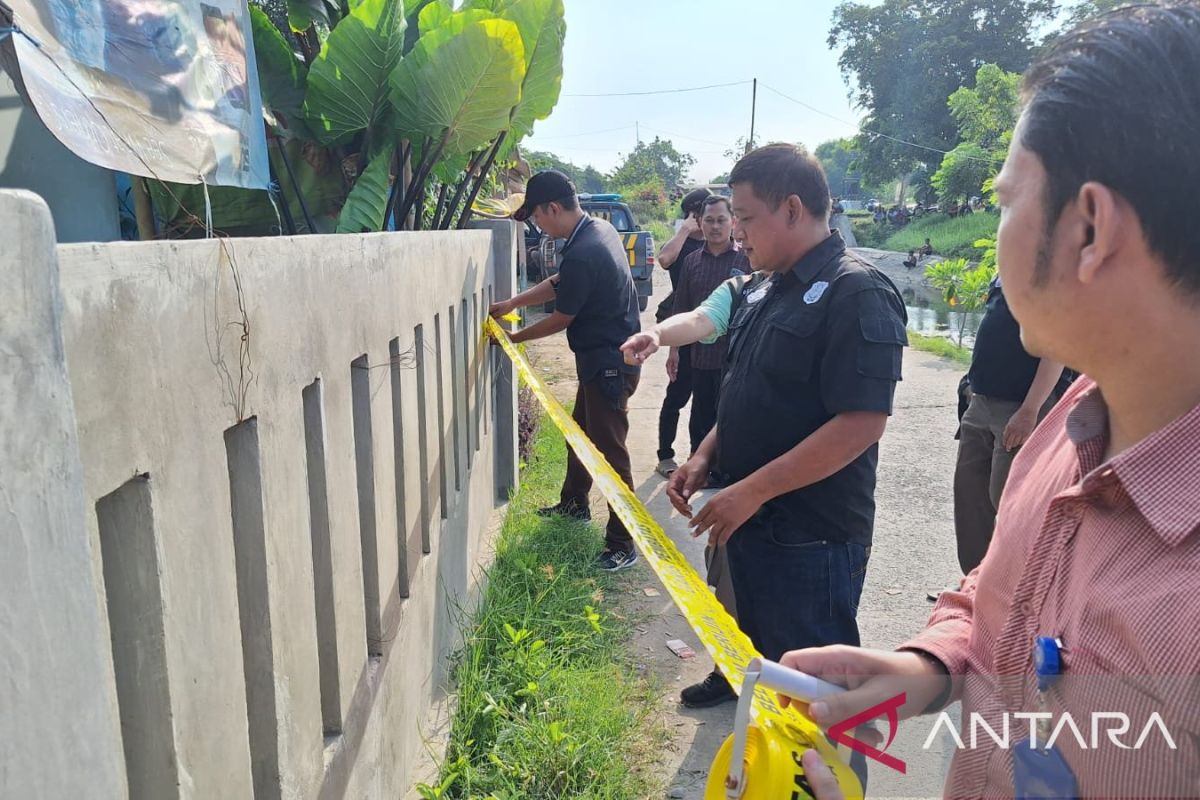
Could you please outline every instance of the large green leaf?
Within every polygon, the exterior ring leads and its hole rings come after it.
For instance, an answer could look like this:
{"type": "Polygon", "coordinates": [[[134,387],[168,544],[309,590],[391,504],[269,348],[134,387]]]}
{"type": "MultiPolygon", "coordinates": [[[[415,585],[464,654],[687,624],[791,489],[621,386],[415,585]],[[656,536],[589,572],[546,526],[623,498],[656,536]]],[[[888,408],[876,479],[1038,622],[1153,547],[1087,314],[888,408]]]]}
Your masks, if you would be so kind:
{"type": "Polygon", "coordinates": [[[419,35],[423,35],[440,27],[449,20],[454,13],[452,3],[448,0],[433,0],[423,6],[418,15],[418,21],[419,35]]]}
{"type": "Polygon", "coordinates": [[[355,183],[338,218],[336,233],[358,233],[364,231],[378,231],[382,229],[391,187],[390,172],[392,152],[383,152],[373,158],[355,183]]]}
{"type": "Polygon", "coordinates": [[[263,106],[270,109],[277,116],[285,117],[285,127],[290,127],[287,123],[301,120],[305,93],[306,70],[282,34],[266,14],[256,6],[251,5],[250,9],[256,61],[260,82],[263,106]]]}
{"type": "Polygon", "coordinates": [[[289,24],[293,31],[300,33],[307,31],[316,21],[328,25],[330,21],[324,0],[287,0],[287,4],[289,24]]]}
{"type": "Polygon", "coordinates": [[[397,108],[402,136],[415,140],[427,137],[445,144],[445,154],[464,154],[483,146],[508,125],[511,111],[520,100],[525,61],[521,35],[515,24],[503,19],[471,19],[465,14],[454,14],[436,29],[424,34],[393,75],[393,99],[397,108]]]}
{"type": "Polygon", "coordinates": [[[508,140],[512,145],[531,133],[535,121],[547,118],[556,106],[560,95],[563,70],[563,49],[566,29],[563,0],[513,0],[498,10],[501,16],[514,22],[521,32],[525,54],[526,68],[520,100],[512,113],[511,135],[508,140]]]}
{"type": "Polygon", "coordinates": [[[405,26],[402,0],[361,0],[331,31],[309,73],[305,110],[312,128],[323,143],[333,142],[349,134],[371,127],[382,115],[388,103],[389,77],[401,60],[405,26]]]}

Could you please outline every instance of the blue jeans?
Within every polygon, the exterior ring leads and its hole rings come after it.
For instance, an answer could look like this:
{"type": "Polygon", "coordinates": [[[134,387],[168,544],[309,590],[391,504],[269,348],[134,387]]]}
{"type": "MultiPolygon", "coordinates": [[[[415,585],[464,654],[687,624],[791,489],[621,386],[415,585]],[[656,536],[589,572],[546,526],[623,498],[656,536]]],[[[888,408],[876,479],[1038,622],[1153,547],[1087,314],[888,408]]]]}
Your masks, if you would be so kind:
{"type": "Polygon", "coordinates": [[[784,524],[776,513],[764,508],[730,537],[727,548],[740,626],[764,657],[777,662],[786,651],[835,644],[860,645],[856,616],[871,548],[859,544],[811,539],[791,524],[784,524]]]}

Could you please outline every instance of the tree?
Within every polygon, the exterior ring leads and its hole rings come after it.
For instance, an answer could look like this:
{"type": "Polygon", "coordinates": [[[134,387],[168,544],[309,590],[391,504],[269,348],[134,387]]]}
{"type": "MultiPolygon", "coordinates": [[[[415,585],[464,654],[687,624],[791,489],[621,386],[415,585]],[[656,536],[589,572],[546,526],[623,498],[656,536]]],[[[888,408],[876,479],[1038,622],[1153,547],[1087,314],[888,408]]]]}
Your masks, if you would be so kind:
{"type": "Polygon", "coordinates": [[[627,155],[611,176],[611,182],[617,187],[634,186],[647,183],[657,178],[669,194],[679,189],[687,178],[689,171],[696,161],[691,155],[679,152],[670,141],[656,137],[651,143],[639,142],[633,151],[627,155]]]}
{"type": "Polygon", "coordinates": [[[951,94],[947,104],[958,128],[960,143],[945,157],[930,182],[945,199],[965,198],[978,194],[984,182],[995,175],[1006,154],[1017,119],[1020,75],[1002,70],[994,64],[985,64],[977,71],[974,88],[960,87],[951,94]]]}
{"type": "Polygon", "coordinates": [[[815,149],[814,154],[821,164],[826,174],[831,193],[836,196],[854,199],[861,195],[861,182],[855,167],[855,162],[859,155],[853,139],[843,138],[824,142],[815,149]]]}
{"type": "Polygon", "coordinates": [[[1051,37],[1070,31],[1081,23],[1098,16],[1130,4],[1128,0],[1082,0],[1073,6],[1060,32],[1051,37]]]}
{"type": "Polygon", "coordinates": [[[972,86],[979,65],[990,62],[1005,70],[1021,71],[1029,64],[1034,48],[1032,32],[1039,24],[1051,20],[1056,8],[1055,0],[884,0],[880,5],[846,1],[835,9],[828,45],[841,49],[839,63],[855,104],[867,112],[857,144],[862,156],[856,164],[866,180],[886,180],[910,173],[919,163],[937,164],[937,153],[885,138],[889,136],[932,148],[949,151],[957,141],[957,127],[944,99],[961,86],[972,86]]]}
{"type": "Polygon", "coordinates": [[[940,167],[931,177],[931,183],[942,200],[955,200],[964,199],[979,194],[984,181],[995,174],[994,163],[983,149],[974,143],[967,142],[957,146],[944,157],[940,167]]]}
{"type": "Polygon", "coordinates": [[[958,127],[959,137],[962,141],[974,143],[990,153],[999,153],[1002,158],[1007,149],[1018,115],[1020,75],[1014,72],[1006,72],[994,64],[983,64],[976,73],[974,88],[961,87],[954,91],[948,99],[949,110],[958,127]]]}
{"type": "Polygon", "coordinates": [[[580,193],[602,193],[606,191],[607,179],[604,175],[591,165],[581,167],[550,152],[529,150],[525,152],[524,156],[533,172],[552,169],[565,173],[575,184],[580,193]]]}

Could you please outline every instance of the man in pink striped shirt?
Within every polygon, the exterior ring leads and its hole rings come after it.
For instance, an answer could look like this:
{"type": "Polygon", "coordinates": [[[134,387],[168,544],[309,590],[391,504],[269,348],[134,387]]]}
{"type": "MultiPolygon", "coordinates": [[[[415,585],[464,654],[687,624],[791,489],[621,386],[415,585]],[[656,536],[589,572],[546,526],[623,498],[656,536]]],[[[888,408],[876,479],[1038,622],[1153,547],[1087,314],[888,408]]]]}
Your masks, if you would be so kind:
{"type": "MultiPolygon", "coordinates": [[[[787,653],[783,664],[841,683],[851,690],[810,708],[812,718],[826,727],[905,692],[902,717],[928,713],[961,699],[964,713],[995,726],[1015,714],[1047,713],[1050,725],[1069,717],[1086,732],[1058,737],[1055,748],[1065,765],[1053,782],[1066,797],[1200,797],[1200,366],[1200,227],[1177,215],[1200,185],[1200,6],[1139,6],[1114,12],[1062,39],[1024,78],[1024,107],[1005,166],[995,185],[1002,211],[998,242],[999,269],[1027,351],[1069,365],[1085,373],[1033,434],[1014,464],[989,551],[957,591],[944,592],[925,629],[893,653],[837,646],[787,653]],[[1135,727],[1121,738],[1092,737],[1085,727],[1099,714],[1125,714],[1135,727]],[[1036,644],[1049,645],[1061,666],[1040,693],[1032,655],[1036,644]],[[1155,712],[1164,725],[1139,748],[1132,745],[1155,712]]],[[[1028,776],[1013,750],[983,736],[974,746],[956,748],[944,789],[947,797],[1045,796],[1019,789],[1028,776]]],[[[820,800],[841,796],[827,768],[810,752],[803,761],[820,800]]]]}

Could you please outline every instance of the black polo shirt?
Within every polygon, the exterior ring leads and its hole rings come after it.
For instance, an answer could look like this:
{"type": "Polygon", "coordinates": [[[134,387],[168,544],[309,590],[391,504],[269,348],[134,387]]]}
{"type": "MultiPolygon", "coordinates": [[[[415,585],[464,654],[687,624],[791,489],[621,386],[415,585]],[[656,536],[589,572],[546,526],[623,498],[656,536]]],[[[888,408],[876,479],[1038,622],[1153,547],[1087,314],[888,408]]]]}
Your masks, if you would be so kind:
{"type": "MultiPolygon", "coordinates": [[[[858,411],[892,413],[895,384],[900,380],[906,318],[902,297],[892,282],[874,267],[846,251],[841,235],[834,232],[786,273],[756,273],[744,286],[729,323],[729,353],[718,409],[717,468],[730,482],[741,480],[787,452],[839,414],[858,411]]],[[[771,499],[763,509],[812,540],[846,541],[871,545],[878,446],[874,444],[847,466],[825,480],[771,499]]]]}
{"type": "Polygon", "coordinates": [[[683,241],[679,255],[668,269],[673,291],[677,290],[684,267],[684,260],[691,254],[704,248],[706,243],[704,238],[694,239],[689,237],[683,241]]]}
{"type": "Polygon", "coordinates": [[[1026,352],[1021,342],[1019,325],[1010,311],[997,278],[989,289],[985,314],[977,331],[971,366],[968,374],[972,391],[986,397],[1020,403],[1024,401],[1035,378],[1040,361],[1026,352]]]}
{"type": "Polygon", "coordinates": [[[588,381],[600,375],[602,371],[637,372],[639,367],[626,365],[618,347],[640,330],[638,303],[626,252],[619,234],[609,222],[588,217],[577,228],[561,254],[555,301],[556,310],[574,317],[567,329],[568,344],[575,355],[579,381],[588,381]]]}

